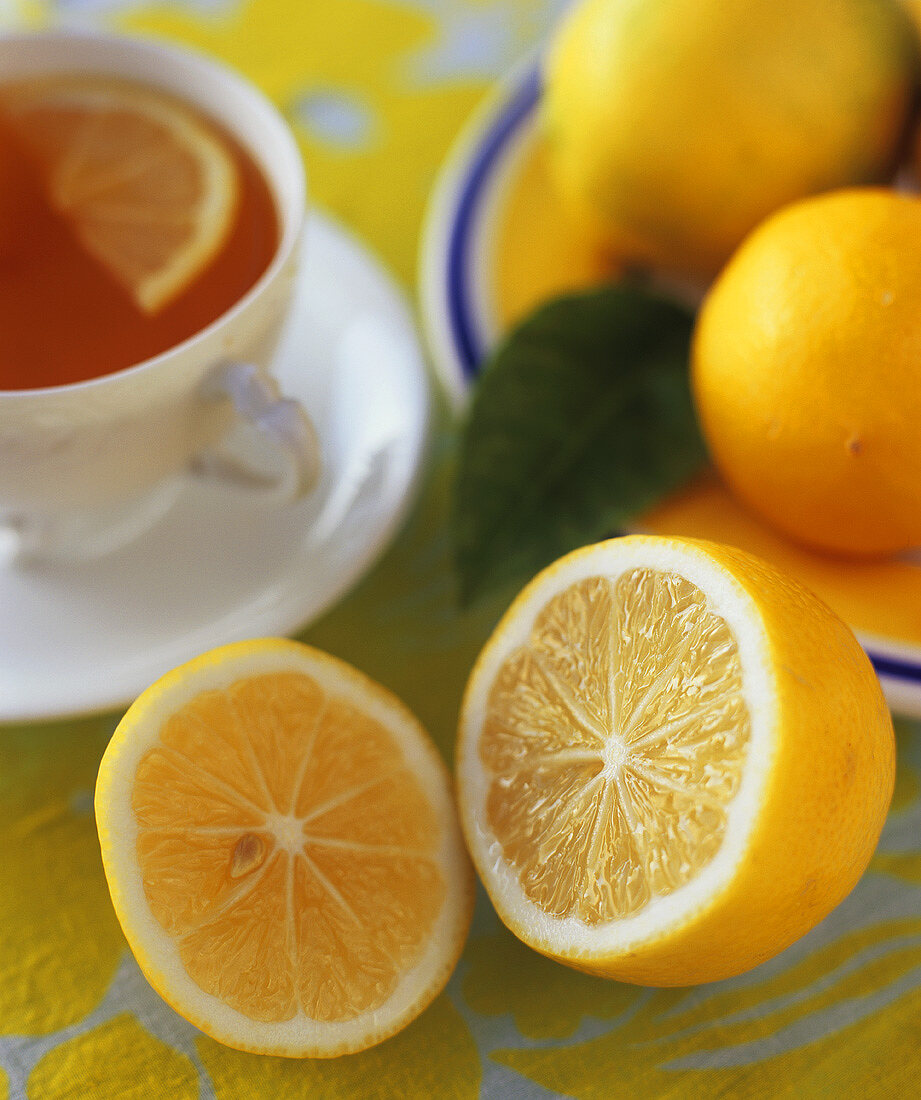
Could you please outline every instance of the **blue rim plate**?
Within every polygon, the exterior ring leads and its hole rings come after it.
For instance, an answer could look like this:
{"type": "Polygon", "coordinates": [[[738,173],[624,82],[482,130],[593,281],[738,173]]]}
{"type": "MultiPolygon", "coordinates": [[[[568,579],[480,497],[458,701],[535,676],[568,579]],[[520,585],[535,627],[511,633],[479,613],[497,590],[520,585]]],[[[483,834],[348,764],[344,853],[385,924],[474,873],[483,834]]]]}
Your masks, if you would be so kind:
{"type": "Polygon", "coordinates": [[[483,104],[463,130],[441,172],[428,207],[422,238],[419,281],[424,332],[440,379],[455,408],[461,408],[485,358],[498,339],[499,330],[492,299],[493,288],[486,272],[493,230],[505,189],[532,137],[541,88],[540,69],[531,58],[483,104]]]}
{"type": "MultiPolygon", "coordinates": [[[[440,174],[427,211],[420,256],[420,300],[424,333],[440,380],[456,411],[462,409],[470,387],[500,335],[492,281],[494,231],[508,186],[536,134],[537,109],[541,93],[540,65],[531,57],[476,112],[459,137],[440,174]]],[[[921,649],[909,643],[858,634],[879,675],[890,705],[898,714],[921,718],[921,649]]]]}

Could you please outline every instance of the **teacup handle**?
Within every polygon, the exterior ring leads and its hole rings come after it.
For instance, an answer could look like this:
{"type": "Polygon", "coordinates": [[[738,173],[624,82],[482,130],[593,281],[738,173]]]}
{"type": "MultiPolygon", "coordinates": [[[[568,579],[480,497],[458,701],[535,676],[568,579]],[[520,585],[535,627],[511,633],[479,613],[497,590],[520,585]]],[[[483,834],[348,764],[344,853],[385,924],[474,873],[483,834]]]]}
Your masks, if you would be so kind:
{"type": "Polygon", "coordinates": [[[310,419],[298,401],[282,396],[276,380],[253,364],[233,362],[216,367],[205,379],[199,392],[207,400],[229,399],[239,420],[257,432],[261,442],[266,440],[285,465],[281,477],[273,478],[254,468],[244,457],[227,453],[218,447],[199,453],[193,464],[194,472],[233,486],[260,490],[274,503],[293,502],[304,497],[316,486],[321,469],[320,450],[316,432],[310,419]]]}

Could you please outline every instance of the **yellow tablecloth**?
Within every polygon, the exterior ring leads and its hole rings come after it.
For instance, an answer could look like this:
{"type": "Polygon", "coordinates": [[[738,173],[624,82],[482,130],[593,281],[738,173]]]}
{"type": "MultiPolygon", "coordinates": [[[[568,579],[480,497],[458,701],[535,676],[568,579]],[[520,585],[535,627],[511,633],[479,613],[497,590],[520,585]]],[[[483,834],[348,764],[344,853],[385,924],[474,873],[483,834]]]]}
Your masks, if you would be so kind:
{"type": "MultiPolygon", "coordinates": [[[[374,1051],[329,1062],[294,1062],[237,1053],[210,1041],[171,1011],[149,988],[126,949],[108,900],[92,816],[92,790],[101,753],[118,715],[0,733],[0,1096],[242,1100],[305,1097],[536,1097],[559,1093],[580,1097],[867,1097],[921,1094],[921,742],[915,728],[900,729],[899,779],[893,809],[873,866],[849,899],[809,937],[748,976],[698,989],[659,992],[610,983],[568,971],[529,951],[504,931],[481,895],[469,944],[448,989],[416,1023],[374,1051]]],[[[189,0],[156,7],[112,0],[0,0],[0,21],[10,26],[95,21],[190,42],[234,64],[276,100],[298,132],[309,169],[312,196],[363,235],[412,289],[421,216],[436,170],[459,126],[495,78],[546,30],[559,0],[189,0]]],[[[383,681],[415,708],[450,760],[456,711],[463,680],[498,608],[462,617],[455,609],[445,525],[453,438],[444,418],[418,508],[385,560],[340,606],[303,636],[383,681]]]]}

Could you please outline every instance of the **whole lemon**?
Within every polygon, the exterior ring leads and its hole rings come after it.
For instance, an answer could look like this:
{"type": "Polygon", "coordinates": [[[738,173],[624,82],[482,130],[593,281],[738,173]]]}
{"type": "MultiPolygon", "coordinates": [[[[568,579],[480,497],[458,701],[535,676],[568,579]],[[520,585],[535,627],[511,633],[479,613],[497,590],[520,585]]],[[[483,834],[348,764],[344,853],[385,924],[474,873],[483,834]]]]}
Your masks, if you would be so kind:
{"type": "Polygon", "coordinates": [[[910,113],[917,72],[917,37],[908,17],[895,0],[582,0],[563,23],[548,58],[544,111],[555,176],[568,209],[621,259],[698,276],[714,275],[751,228],[776,209],[799,198],[836,187],[882,181],[894,165],[910,113]]]}
{"type": "Polygon", "coordinates": [[[871,188],[837,191],[796,203],[771,217],[749,237],[724,270],[705,301],[695,330],[692,372],[697,410],[714,461],[736,494],[780,529],[812,547],[841,553],[878,554],[921,544],[921,200],[888,190],[871,188]]]}

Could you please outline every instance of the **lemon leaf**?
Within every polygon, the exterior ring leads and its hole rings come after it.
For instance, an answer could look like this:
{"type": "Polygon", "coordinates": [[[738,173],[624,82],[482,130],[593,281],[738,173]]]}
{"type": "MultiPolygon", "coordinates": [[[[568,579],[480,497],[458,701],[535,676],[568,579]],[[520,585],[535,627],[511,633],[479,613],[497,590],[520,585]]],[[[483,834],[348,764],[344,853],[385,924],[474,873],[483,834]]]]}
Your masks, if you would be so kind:
{"type": "Polygon", "coordinates": [[[541,307],[513,331],[495,353],[477,385],[462,433],[455,493],[453,532],[462,603],[469,604],[498,587],[522,582],[564,553],[619,531],[669,491],[681,484],[703,464],[706,456],[690,397],[688,359],[693,317],[681,307],[624,283],[561,298],[541,307]]]}

